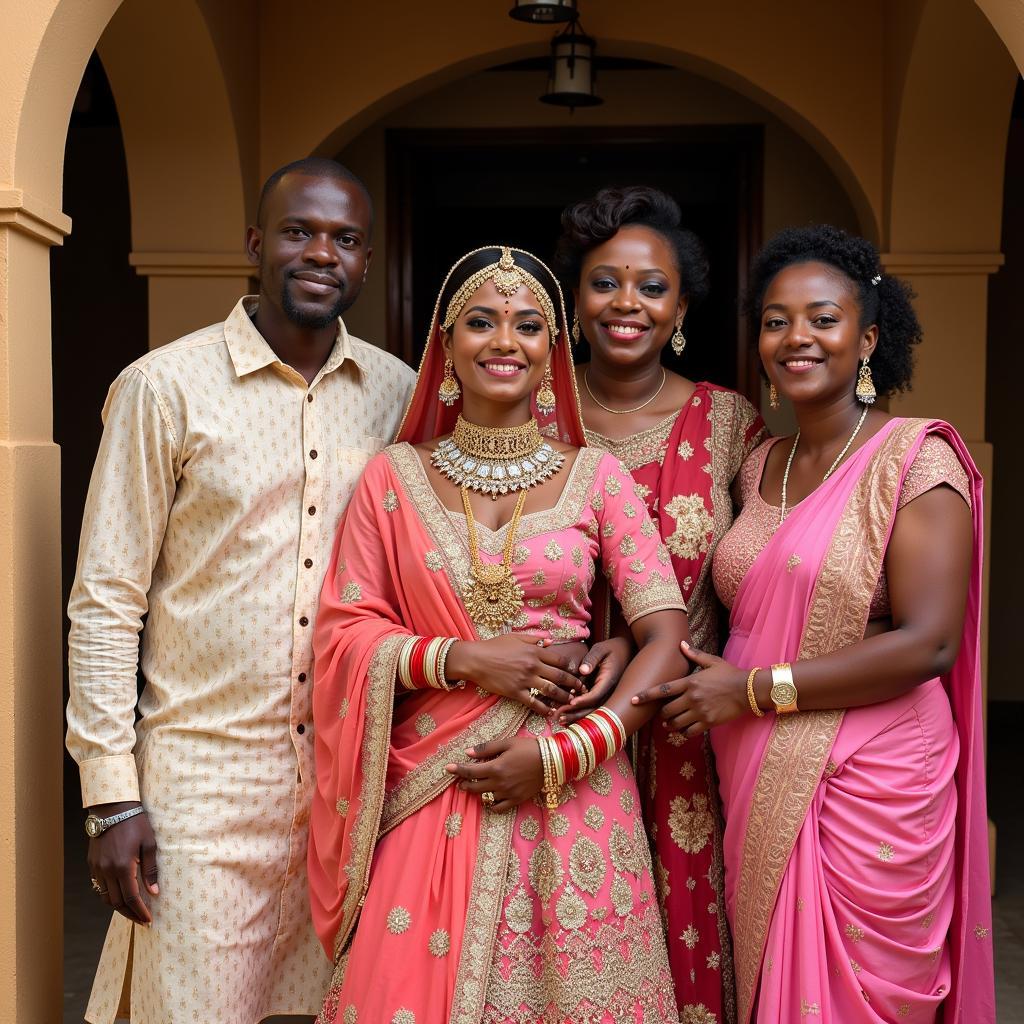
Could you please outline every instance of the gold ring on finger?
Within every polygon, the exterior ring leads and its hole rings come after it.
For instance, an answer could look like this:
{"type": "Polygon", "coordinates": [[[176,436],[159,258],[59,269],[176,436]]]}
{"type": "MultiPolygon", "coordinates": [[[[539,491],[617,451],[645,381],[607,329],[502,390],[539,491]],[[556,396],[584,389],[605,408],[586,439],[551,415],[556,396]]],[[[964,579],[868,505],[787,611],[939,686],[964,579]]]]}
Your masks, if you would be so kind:
{"type": "Polygon", "coordinates": [[[90,879],[92,890],[100,895],[106,894],[107,890],[101,884],[98,879],[94,878],[90,879]]]}
{"type": "Polygon", "coordinates": [[[535,687],[531,687],[529,690],[529,696],[533,698],[538,698],[541,692],[539,688],[535,687]]]}
{"type": "Polygon", "coordinates": [[[491,791],[485,791],[481,793],[481,802],[487,807],[489,807],[495,803],[495,794],[491,791]]]}

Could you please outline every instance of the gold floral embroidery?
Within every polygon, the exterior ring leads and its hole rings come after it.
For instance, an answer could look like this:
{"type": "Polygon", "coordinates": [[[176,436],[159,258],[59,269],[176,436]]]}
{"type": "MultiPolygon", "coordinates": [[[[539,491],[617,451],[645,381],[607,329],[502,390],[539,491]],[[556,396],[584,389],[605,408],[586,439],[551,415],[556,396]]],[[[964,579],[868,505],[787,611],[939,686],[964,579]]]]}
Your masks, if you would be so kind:
{"type": "Polygon", "coordinates": [[[652,519],[648,517],[642,521],[640,528],[641,535],[645,538],[651,538],[656,532],[656,527],[652,519]]]}
{"type": "Polygon", "coordinates": [[[515,547],[513,554],[513,563],[517,565],[521,565],[528,561],[531,556],[531,552],[529,548],[521,544],[515,547]]]}
{"type": "Polygon", "coordinates": [[[610,896],[613,908],[617,916],[624,917],[631,913],[634,906],[634,901],[632,889],[627,880],[621,875],[616,875],[610,890],[610,896]]]}
{"type": "Polygon", "coordinates": [[[631,519],[635,518],[637,514],[635,506],[631,503],[627,501],[622,505],[622,512],[627,518],[631,519]]]}
{"type": "Polygon", "coordinates": [[[564,837],[568,832],[570,825],[570,821],[567,816],[559,812],[552,812],[548,819],[548,831],[553,835],[558,838],[564,837]]]}
{"type": "Polygon", "coordinates": [[[696,1004],[687,1004],[682,1007],[681,1016],[681,1024],[718,1024],[717,1016],[702,1003],[696,1004]]]}
{"type": "Polygon", "coordinates": [[[934,913],[929,913],[923,918],[921,923],[921,927],[926,929],[931,927],[934,920],[934,913]]]}
{"type": "Polygon", "coordinates": [[[543,716],[536,714],[531,714],[524,725],[527,731],[533,735],[541,735],[546,731],[547,725],[547,720],[543,716]]]}
{"type": "Polygon", "coordinates": [[[408,909],[400,905],[392,908],[387,915],[387,927],[389,932],[396,935],[404,933],[410,927],[412,919],[408,909]]]}
{"type": "Polygon", "coordinates": [[[847,924],[844,929],[846,936],[852,941],[856,943],[860,942],[864,936],[864,931],[860,928],[852,924],[847,924]]]}
{"type": "Polygon", "coordinates": [[[821,1011],[818,1002],[809,1003],[805,1000],[801,1000],[801,1016],[816,1015],[820,1016],[821,1011]]]}
{"type": "MultiPolygon", "coordinates": [[[[692,779],[695,773],[695,766],[691,761],[685,761],[680,767],[679,772],[682,777],[688,781],[692,779]]],[[[669,739],[678,739],[676,745],[681,745],[686,739],[679,733],[671,733],[669,739]]]]}
{"type": "Polygon", "coordinates": [[[346,717],[349,709],[349,698],[346,697],[342,699],[339,706],[338,717],[342,719],[346,717]]]}
{"type": "Polygon", "coordinates": [[[436,729],[436,723],[434,719],[431,715],[424,713],[417,717],[414,724],[415,730],[421,738],[425,738],[436,729]]]}
{"type": "Polygon", "coordinates": [[[606,478],[604,486],[607,493],[611,496],[617,496],[621,491],[622,483],[618,478],[610,474],[606,478]]]}
{"type": "Polygon", "coordinates": [[[699,941],[700,937],[699,933],[692,922],[684,931],[680,937],[688,949],[694,949],[699,941]]]}
{"type": "Polygon", "coordinates": [[[605,817],[604,813],[597,805],[590,805],[584,813],[583,818],[585,824],[594,831],[598,831],[603,828],[605,817]]]}
{"type": "Polygon", "coordinates": [[[700,494],[695,493],[688,495],[676,495],[664,506],[663,511],[677,521],[674,532],[665,539],[666,546],[673,555],[682,559],[693,560],[709,551],[709,534],[713,534],[713,520],[700,494]]]}
{"type": "Polygon", "coordinates": [[[362,593],[360,585],[354,581],[349,581],[343,589],[340,595],[340,602],[344,604],[349,604],[357,602],[362,599],[362,593]]]}
{"type": "Polygon", "coordinates": [[[674,577],[670,579],[652,571],[646,584],[642,584],[631,578],[626,578],[620,597],[620,604],[628,625],[632,624],[637,618],[655,611],[670,609],[686,610],[678,584],[674,577]]]}
{"type": "Polygon", "coordinates": [[[850,965],[854,973],[857,974],[861,973],[862,969],[861,965],[854,960],[850,958],[850,965]]]}
{"type": "Polygon", "coordinates": [[[348,813],[350,805],[350,801],[345,798],[339,798],[336,804],[337,813],[342,817],[346,817],[348,813]]]}
{"type": "Polygon", "coordinates": [[[526,841],[531,842],[537,838],[540,832],[540,825],[536,818],[532,815],[526,815],[520,820],[519,827],[519,834],[526,841]]]}
{"type": "Polygon", "coordinates": [[[708,969],[717,970],[720,968],[721,962],[721,955],[716,951],[706,956],[706,965],[708,969]]]}
{"type": "Polygon", "coordinates": [[[629,564],[630,571],[638,575],[646,570],[646,565],[642,559],[634,559],[629,564]]]}
{"type": "Polygon", "coordinates": [[[552,630],[555,622],[554,615],[549,611],[543,615],[539,621],[538,626],[541,630],[548,631],[552,630]]]}
{"type": "Polygon", "coordinates": [[[583,549],[579,546],[574,546],[572,550],[571,557],[572,561],[575,566],[580,567],[583,565],[583,549]]]}
{"type": "Polygon", "coordinates": [[[617,871],[631,874],[639,878],[645,866],[642,856],[638,852],[634,838],[616,821],[612,826],[609,842],[609,853],[613,864],[617,871]]]}
{"type": "Polygon", "coordinates": [[[601,532],[602,536],[606,538],[611,538],[615,533],[617,528],[616,523],[612,520],[608,520],[602,525],[601,532]]]}
{"type": "Polygon", "coordinates": [[[528,599],[526,603],[529,607],[538,609],[549,606],[557,600],[558,594],[557,590],[538,597],[528,599]]]}
{"type": "Polygon", "coordinates": [[[619,552],[624,556],[628,557],[634,555],[638,550],[636,542],[634,538],[631,534],[625,534],[619,544],[619,552]]]}
{"type": "Polygon", "coordinates": [[[883,841],[878,844],[877,856],[879,860],[886,863],[893,860],[895,853],[894,847],[889,842],[883,841]]]}
{"type": "Polygon", "coordinates": [[[981,924],[977,924],[974,929],[974,935],[979,940],[985,939],[989,934],[989,929],[981,924]]]}
{"type": "Polygon", "coordinates": [[[803,897],[798,896],[796,902],[796,908],[798,912],[802,912],[805,908],[805,901],[803,897]]]}
{"type": "Polygon", "coordinates": [[[437,551],[427,551],[424,556],[424,561],[427,568],[432,572],[436,572],[442,569],[443,565],[443,560],[437,551]]]}
{"type": "Polygon", "coordinates": [[[391,1024],[416,1024],[415,1014],[411,1011],[405,1008],[399,1008],[392,1017],[391,1024]]]}
{"type": "Polygon", "coordinates": [[[382,505],[386,512],[391,513],[397,510],[399,506],[399,502],[396,492],[392,489],[388,489],[385,494],[382,500],[382,505]]]}
{"type": "Polygon", "coordinates": [[[567,887],[557,901],[555,910],[558,921],[565,930],[570,931],[581,927],[587,921],[587,904],[579,894],[567,887]]]}
{"type": "Polygon", "coordinates": [[[685,461],[691,458],[694,452],[693,448],[689,441],[684,440],[677,446],[677,455],[685,461]]]}
{"type": "Polygon", "coordinates": [[[456,812],[447,816],[445,820],[445,833],[448,838],[455,838],[460,835],[463,823],[463,814],[456,812]]]}
{"type": "Polygon", "coordinates": [[[909,1016],[910,1012],[910,1005],[907,1003],[903,1003],[898,1007],[897,1011],[897,1015],[901,1017],[905,1017],[909,1016]]]}
{"type": "Polygon", "coordinates": [[[558,543],[552,539],[545,545],[544,554],[547,559],[552,562],[556,562],[562,559],[564,552],[558,543]]]}
{"type": "Polygon", "coordinates": [[[686,886],[688,890],[692,892],[696,886],[696,880],[693,876],[689,876],[686,881],[686,886]]]}
{"type": "MultiPolygon", "coordinates": [[[[685,737],[681,734],[677,732],[670,732],[667,737],[667,741],[670,746],[677,747],[682,746],[686,741],[685,737]]],[[[684,765],[680,770],[681,774],[685,766],[685,762],[684,765]]]]}
{"type": "Polygon", "coordinates": [[[531,578],[531,583],[535,586],[543,586],[546,582],[547,577],[544,571],[540,570],[534,572],[531,578]]]}
{"type": "Polygon", "coordinates": [[[528,876],[531,885],[537,893],[544,906],[549,902],[554,892],[562,883],[564,876],[564,870],[559,852],[548,840],[544,839],[536,847],[530,858],[528,876]]]}
{"type": "Polygon", "coordinates": [[[563,583],[561,589],[567,591],[571,591],[575,589],[579,586],[579,578],[575,575],[569,575],[563,583]]]}
{"type": "Polygon", "coordinates": [[[356,1007],[350,1003],[349,1005],[345,1007],[343,1014],[343,1024],[358,1024],[358,1017],[356,1007]]]}
{"type": "Polygon", "coordinates": [[[692,800],[692,808],[686,797],[681,795],[672,799],[670,803],[669,825],[673,840],[680,849],[687,853],[695,854],[703,850],[711,838],[714,827],[714,817],[708,806],[708,799],[706,793],[694,793],[692,800]]]}
{"type": "Polygon", "coordinates": [[[787,572],[791,573],[797,566],[801,564],[802,560],[799,555],[794,554],[789,557],[786,564],[787,572]]]}
{"type": "Polygon", "coordinates": [[[604,883],[607,872],[607,863],[603,852],[599,846],[581,833],[576,838],[569,853],[569,873],[574,883],[582,890],[596,897],[604,883]]]}
{"type": "Polygon", "coordinates": [[[604,497],[602,493],[596,490],[591,496],[590,501],[591,508],[595,511],[602,511],[604,508],[604,497]]]}
{"type": "Polygon", "coordinates": [[[431,935],[428,941],[428,949],[431,954],[438,958],[446,957],[450,950],[451,942],[449,934],[445,929],[437,929],[431,935]]]}
{"type": "Polygon", "coordinates": [[[634,800],[632,792],[628,789],[623,789],[620,793],[619,802],[624,814],[631,815],[634,809],[634,800]]]}
{"type": "Polygon", "coordinates": [[[623,473],[654,462],[660,463],[664,460],[669,438],[679,415],[678,411],[664,420],[645,430],[620,439],[609,438],[594,431],[585,431],[589,444],[606,450],[621,461],[623,465],[623,473]]]}
{"type": "Polygon", "coordinates": [[[534,907],[532,901],[520,885],[508,902],[505,911],[505,919],[509,929],[517,934],[524,934],[532,928],[534,907]]]}
{"type": "Polygon", "coordinates": [[[611,775],[603,765],[599,765],[588,778],[588,782],[593,790],[600,795],[606,797],[611,793],[613,785],[611,775]]]}

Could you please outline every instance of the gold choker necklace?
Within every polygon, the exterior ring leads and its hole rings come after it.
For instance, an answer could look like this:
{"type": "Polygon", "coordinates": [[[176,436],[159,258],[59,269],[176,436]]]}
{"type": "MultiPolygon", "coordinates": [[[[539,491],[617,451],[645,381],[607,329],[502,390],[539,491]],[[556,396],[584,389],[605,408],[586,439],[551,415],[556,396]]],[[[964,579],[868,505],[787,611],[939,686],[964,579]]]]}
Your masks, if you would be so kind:
{"type": "Polygon", "coordinates": [[[431,463],[439,472],[458,486],[489,494],[495,501],[499,495],[525,490],[542,482],[560,470],[564,462],[564,455],[553,449],[540,433],[535,419],[516,427],[487,427],[469,423],[460,414],[451,437],[440,442],[431,454],[431,463]]]}

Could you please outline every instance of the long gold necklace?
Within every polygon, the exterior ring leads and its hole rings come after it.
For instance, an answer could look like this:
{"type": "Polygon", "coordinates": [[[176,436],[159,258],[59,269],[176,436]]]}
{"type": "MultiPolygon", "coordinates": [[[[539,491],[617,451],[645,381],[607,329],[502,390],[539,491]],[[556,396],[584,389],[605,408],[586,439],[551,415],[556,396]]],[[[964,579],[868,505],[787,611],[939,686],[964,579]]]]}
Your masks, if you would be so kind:
{"type": "Polygon", "coordinates": [[[641,404],[631,408],[625,409],[614,409],[607,406],[597,399],[592,390],[589,384],[588,375],[589,369],[584,371],[583,378],[585,387],[592,400],[602,409],[612,414],[621,415],[634,413],[643,409],[654,401],[662,391],[667,381],[667,371],[662,366],[662,377],[660,385],[654,393],[641,404]]]}
{"type": "Polygon", "coordinates": [[[495,564],[481,562],[479,552],[477,528],[470,501],[468,487],[463,485],[460,489],[464,508],[471,561],[472,580],[465,595],[465,604],[470,617],[479,625],[496,632],[513,623],[524,605],[524,593],[512,573],[511,565],[516,536],[526,497],[526,489],[520,490],[512,518],[509,525],[501,563],[495,564]]]}
{"type": "MultiPolygon", "coordinates": [[[[782,484],[781,506],[778,526],[782,525],[787,513],[787,496],[788,478],[791,467],[800,438],[800,431],[798,430],[786,464],[782,484]]],[[[868,411],[868,405],[865,405],[863,411],[853,432],[845,445],[822,478],[822,482],[827,481],[849,450],[863,425],[868,411]]]]}

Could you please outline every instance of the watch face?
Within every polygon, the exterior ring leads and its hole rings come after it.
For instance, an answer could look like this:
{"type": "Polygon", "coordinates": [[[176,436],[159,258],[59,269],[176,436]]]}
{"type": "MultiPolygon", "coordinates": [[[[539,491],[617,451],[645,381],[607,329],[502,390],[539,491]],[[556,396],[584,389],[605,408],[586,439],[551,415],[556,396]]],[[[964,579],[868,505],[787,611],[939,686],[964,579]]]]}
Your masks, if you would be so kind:
{"type": "Polygon", "coordinates": [[[102,832],[101,820],[95,816],[91,815],[86,818],[85,827],[88,836],[93,837],[99,836],[102,832]]]}
{"type": "Polygon", "coordinates": [[[788,683],[777,683],[772,688],[770,696],[773,703],[779,706],[786,706],[796,702],[798,694],[795,686],[788,683]]]}

